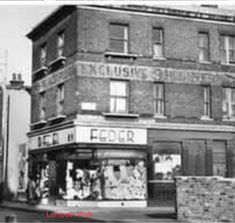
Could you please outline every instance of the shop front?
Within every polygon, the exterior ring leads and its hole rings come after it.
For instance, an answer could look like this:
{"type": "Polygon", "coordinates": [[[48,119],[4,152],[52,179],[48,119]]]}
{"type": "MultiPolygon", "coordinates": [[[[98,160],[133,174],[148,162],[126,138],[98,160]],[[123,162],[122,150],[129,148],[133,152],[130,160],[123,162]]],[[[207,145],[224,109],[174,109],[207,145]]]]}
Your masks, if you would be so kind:
{"type": "Polygon", "coordinates": [[[30,171],[36,183],[42,202],[46,201],[50,202],[52,201],[59,205],[77,206],[85,204],[99,206],[111,205],[120,206],[146,206],[147,193],[146,172],[146,163],[147,135],[145,129],[137,129],[109,127],[77,126],[70,129],[56,131],[31,137],[30,142],[31,148],[30,152],[31,160],[30,171]]]}

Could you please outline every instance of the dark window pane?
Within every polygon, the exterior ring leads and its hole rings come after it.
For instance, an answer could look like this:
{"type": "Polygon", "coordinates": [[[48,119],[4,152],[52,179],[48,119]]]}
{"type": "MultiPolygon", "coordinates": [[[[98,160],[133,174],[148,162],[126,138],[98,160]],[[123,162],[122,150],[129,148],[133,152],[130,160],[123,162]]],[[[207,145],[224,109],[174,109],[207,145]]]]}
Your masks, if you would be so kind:
{"type": "Polygon", "coordinates": [[[112,51],[119,52],[124,52],[124,42],[122,41],[116,40],[112,40],[111,38],[110,43],[110,48],[112,51]]]}

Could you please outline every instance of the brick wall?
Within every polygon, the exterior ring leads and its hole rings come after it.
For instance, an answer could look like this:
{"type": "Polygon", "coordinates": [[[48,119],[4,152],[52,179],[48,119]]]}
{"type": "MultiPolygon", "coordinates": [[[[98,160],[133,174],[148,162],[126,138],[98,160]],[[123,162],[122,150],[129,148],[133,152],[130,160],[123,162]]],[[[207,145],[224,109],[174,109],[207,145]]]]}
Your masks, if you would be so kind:
{"type": "Polygon", "coordinates": [[[33,43],[33,71],[34,71],[40,68],[40,56],[41,48],[42,44],[47,43],[47,54],[46,63],[47,65],[51,62],[55,60],[57,57],[56,47],[57,43],[57,36],[59,32],[64,31],[64,44],[65,42],[64,49],[64,55],[65,57],[69,57],[75,53],[77,48],[76,47],[77,40],[76,19],[77,18],[76,13],[74,13],[63,19],[63,20],[53,27],[47,32],[35,41],[33,43]]]}
{"type": "Polygon", "coordinates": [[[178,220],[182,221],[191,222],[234,222],[235,220],[235,179],[230,178],[214,177],[176,177],[176,194],[177,192],[176,200],[177,214],[178,220]]]}

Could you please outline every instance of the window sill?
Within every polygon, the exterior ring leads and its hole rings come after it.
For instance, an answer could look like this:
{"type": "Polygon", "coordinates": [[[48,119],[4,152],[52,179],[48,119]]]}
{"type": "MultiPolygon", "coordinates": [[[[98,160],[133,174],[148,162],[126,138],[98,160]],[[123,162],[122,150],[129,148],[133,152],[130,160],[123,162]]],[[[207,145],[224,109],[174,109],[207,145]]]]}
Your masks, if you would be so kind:
{"type": "Polygon", "coordinates": [[[46,66],[43,66],[41,67],[32,74],[34,75],[38,75],[42,74],[45,75],[47,73],[48,69],[46,66]]]}
{"type": "Polygon", "coordinates": [[[113,58],[111,57],[115,58],[113,57],[124,58],[129,58],[127,59],[131,58],[135,59],[140,56],[136,54],[126,53],[111,52],[105,52],[104,55],[105,57],[109,57],[113,58]]]}
{"type": "Polygon", "coordinates": [[[59,57],[53,61],[49,63],[49,67],[52,67],[60,65],[64,65],[66,60],[66,57],[62,56],[59,57]]]}
{"type": "Polygon", "coordinates": [[[40,121],[30,124],[31,127],[40,126],[44,125],[48,122],[45,120],[40,120],[40,121]]]}
{"type": "Polygon", "coordinates": [[[210,61],[198,61],[198,63],[203,64],[212,64],[212,62],[210,61]]]}
{"type": "Polygon", "coordinates": [[[235,117],[229,118],[230,117],[225,117],[221,120],[227,122],[232,122],[230,121],[234,122],[235,121],[235,117]]]}
{"type": "Polygon", "coordinates": [[[67,116],[60,114],[62,115],[58,115],[54,117],[48,119],[49,122],[52,122],[64,120],[66,117],[67,116]]]}
{"type": "Polygon", "coordinates": [[[235,63],[231,64],[232,63],[220,63],[221,65],[226,66],[235,66],[235,63]]]}
{"type": "Polygon", "coordinates": [[[158,60],[163,61],[168,60],[164,57],[153,57],[153,60],[158,60]]]}
{"type": "Polygon", "coordinates": [[[154,118],[157,119],[167,119],[167,116],[161,115],[155,115],[154,118]]]}
{"type": "Polygon", "coordinates": [[[124,113],[102,113],[103,116],[108,117],[114,117],[129,118],[138,118],[139,116],[139,114],[124,113]]]}
{"type": "Polygon", "coordinates": [[[201,120],[206,121],[215,121],[211,118],[206,116],[202,116],[201,119],[201,120]]]}

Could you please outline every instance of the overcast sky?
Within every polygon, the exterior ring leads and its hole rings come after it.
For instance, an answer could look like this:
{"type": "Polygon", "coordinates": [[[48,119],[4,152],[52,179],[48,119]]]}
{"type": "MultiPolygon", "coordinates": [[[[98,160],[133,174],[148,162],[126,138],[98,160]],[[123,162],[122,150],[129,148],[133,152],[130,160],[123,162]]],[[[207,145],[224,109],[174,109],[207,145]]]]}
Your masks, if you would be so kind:
{"type": "MultiPolygon", "coordinates": [[[[7,74],[7,80],[10,80],[13,72],[22,73],[25,83],[29,85],[31,82],[30,74],[31,76],[31,62],[32,64],[31,55],[32,50],[31,47],[31,41],[26,38],[26,34],[47,15],[59,6],[54,4],[47,5],[43,4],[39,5],[15,5],[17,4],[5,5],[7,4],[1,5],[0,3],[0,25],[1,29],[0,38],[0,63],[2,60],[2,55],[5,49],[8,53],[7,74]]],[[[205,3],[217,4],[213,0],[205,3]]],[[[235,2],[232,8],[227,5],[226,8],[231,8],[235,9],[235,2]]],[[[123,0],[122,3],[126,3],[123,0]]],[[[190,3],[195,3],[194,1],[190,3]]]]}

